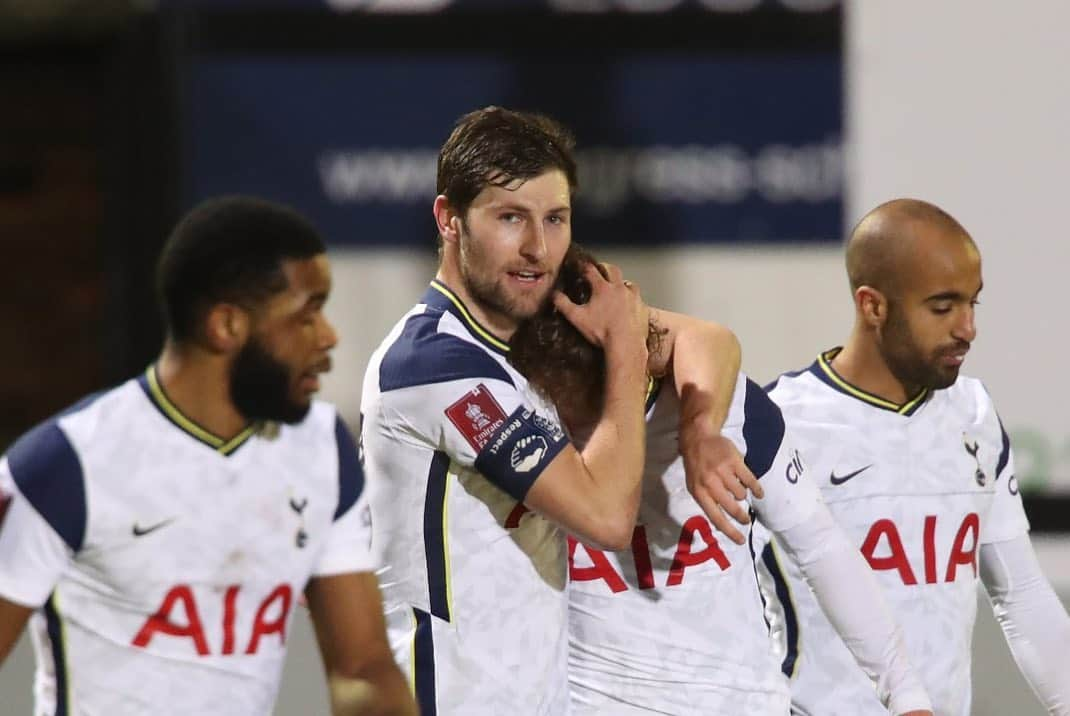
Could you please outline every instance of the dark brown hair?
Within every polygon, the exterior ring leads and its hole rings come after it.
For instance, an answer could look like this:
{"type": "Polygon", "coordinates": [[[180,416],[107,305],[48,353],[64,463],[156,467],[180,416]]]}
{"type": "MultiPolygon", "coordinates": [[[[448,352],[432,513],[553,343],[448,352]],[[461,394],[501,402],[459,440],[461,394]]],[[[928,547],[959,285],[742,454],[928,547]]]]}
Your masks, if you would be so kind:
{"type": "MultiPolygon", "coordinates": [[[[605,390],[606,370],[603,350],[589,342],[550,302],[538,314],[520,324],[510,340],[509,362],[526,378],[535,390],[559,407],[570,407],[582,414],[597,414],[602,408],[605,390]]],[[[584,248],[573,242],[563,260],[556,286],[576,304],[587,304],[591,295],[591,285],[584,275],[585,265],[594,264],[603,276],[607,276],[605,268],[584,248]]],[[[660,350],[662,338],[668,330],[659,329],[652,318],[647,338],[648,353],[655,354],[660,350]]]]}
{"type": "Polygon", "coordinates": [[[463,217],[474,198],[488,185],[506,186],[518,180],[526,180],[555,169],[563,171],[573,192],[577,186],[576,165],[573,153],[575,142],[569,130],[552,118],[539,114],[515,111],[493,106],[467,113],[459,118],[451,134],[439,152],[437,171],[437,193],[445,195],[451,208],[463,217]]]}

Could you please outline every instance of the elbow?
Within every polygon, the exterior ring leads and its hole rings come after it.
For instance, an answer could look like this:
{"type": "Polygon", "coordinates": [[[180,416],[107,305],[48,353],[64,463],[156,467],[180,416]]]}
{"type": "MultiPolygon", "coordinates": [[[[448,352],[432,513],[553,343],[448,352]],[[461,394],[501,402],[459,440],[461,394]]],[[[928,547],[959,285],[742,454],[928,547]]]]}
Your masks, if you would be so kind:
{"type": "Polygon", "coordinates": [[[616,517],[602,521],[591,529],[586,542],[591,546],[602,550],[617,551],[625,550],[630,548],[635,526],[635,515],[630,515],[627,520],[616,517]]]}

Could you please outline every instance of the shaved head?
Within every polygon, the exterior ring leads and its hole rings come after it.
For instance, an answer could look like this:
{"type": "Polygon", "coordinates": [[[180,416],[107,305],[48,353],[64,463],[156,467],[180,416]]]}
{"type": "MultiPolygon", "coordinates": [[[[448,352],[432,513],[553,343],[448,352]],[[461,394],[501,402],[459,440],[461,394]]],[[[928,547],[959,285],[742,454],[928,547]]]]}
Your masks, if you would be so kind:
{"type": "Polygon", "coordinates": [[[865,215],[853,229],[846,248],[846,267],[852,293],[862,286],[870,286],[889,296],[899,293],[904,282],[916,272],[912,269],[916,262],[924,260],[930,243],[927,237],[937,235],[945,238],[960,237],[973,244],[972,239],[958,221],[937,206],[921,200],[904,198],[890,201],[880,205],[865,215]]]}
{"type": "Polygon", "coordinates": [[[958,370],[976,334],[974,311],[982,287],[981,256],[974,242],[959,222],[935,205],[915,199],[895,199],[873,209],[855,226],[846,249],[846,265],[856,308],[856,322],[851,344],[856,354],[876,356],[909,397],[922,388],[937,389],[948,387],[957,379],[958,370]]]}

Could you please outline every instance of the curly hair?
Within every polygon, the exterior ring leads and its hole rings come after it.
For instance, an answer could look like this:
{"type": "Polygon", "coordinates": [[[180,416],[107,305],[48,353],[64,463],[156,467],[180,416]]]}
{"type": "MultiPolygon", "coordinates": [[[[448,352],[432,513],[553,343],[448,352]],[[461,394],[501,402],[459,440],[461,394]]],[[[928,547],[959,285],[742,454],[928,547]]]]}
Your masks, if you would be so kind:
{"type": "MultiPolygon", "coordinates": [[[[550,302],[539,313],[520,324],[510,340],[509,362],[523,375],[537,392],[560,408],[568,408],[581,414],[599,414],[604,401],[606,374],[605,358],[602,349],[590,343],[550,302]]],[[[591,253],[574,242],[564,257],[555,287],[576,304],[585,304],[590,300],[591,287],[583,272],[587,264],[594,264],[604,277],[608,277],[604,267],[591,253]]],[[[652,317],[647,337],[647,348],[650,355],[658,352],[667,329],[659,328],[652,317]]]]}

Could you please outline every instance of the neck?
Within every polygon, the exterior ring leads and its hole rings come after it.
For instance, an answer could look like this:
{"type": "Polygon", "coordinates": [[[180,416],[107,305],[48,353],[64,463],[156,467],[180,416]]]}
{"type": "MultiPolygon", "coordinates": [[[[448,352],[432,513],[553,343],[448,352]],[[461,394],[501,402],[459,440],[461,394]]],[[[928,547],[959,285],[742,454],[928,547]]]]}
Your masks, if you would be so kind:
{"type": "Polygon", "coordinates": [[[250,421],[240,414],[230,398],[228,364],[225,358],[208,352],[196,346],[180,346],[168,340],[156,364],[158,379],[167,397],[181,413],[204,429],[224,440],[229,440],[246,428],[250,421]]]}
{"type": "Polygon", "coordinates": [[[472,317],[497,338],[507,343],[517,328],[517,322],[512,318],[500,312],[488,308],[468,291],[460,271],[456,264],[445,257],[435,277],[440,282],[446,285],[465,305],[472,317]]]}
{"type": "Polygon", "coordinates": [[[856,326],[843,348],[831,361],[832,367],[842,378],[863,391],[900,405],[905,403],[920,391],[920,386],[904,385],[891,371],[879,350],[876,340],[864,328],[856,326]]]}

